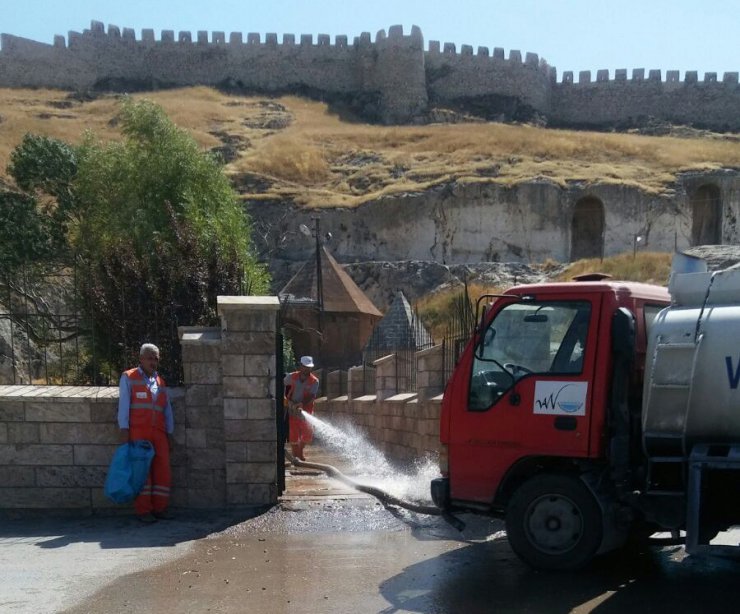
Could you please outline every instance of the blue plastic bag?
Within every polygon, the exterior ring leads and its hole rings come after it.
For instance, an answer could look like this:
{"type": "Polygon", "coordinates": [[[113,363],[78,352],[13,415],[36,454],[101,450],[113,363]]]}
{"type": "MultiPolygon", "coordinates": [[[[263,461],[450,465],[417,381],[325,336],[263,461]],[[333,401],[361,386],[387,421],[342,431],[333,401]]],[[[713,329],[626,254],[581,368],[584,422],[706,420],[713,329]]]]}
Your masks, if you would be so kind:
{"type": "Polygon", "coordinates": [[[126,503],[134,500],[146,483],[151,463],[155,453],[153,445],[148,440],[137,440],[119,446],[115,452],[109,468],[104,487],[104,495],[116,503],[126,503]]]}

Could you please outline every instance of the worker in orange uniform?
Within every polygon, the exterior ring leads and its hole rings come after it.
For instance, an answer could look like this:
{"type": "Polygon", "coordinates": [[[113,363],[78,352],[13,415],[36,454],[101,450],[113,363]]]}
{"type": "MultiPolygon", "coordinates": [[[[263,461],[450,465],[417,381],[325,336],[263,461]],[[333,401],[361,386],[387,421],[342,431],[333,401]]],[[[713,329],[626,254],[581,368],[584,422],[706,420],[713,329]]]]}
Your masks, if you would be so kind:
{"type": "Polygon", "coordinates": [[[120,439],[122,443],[137,440],[147,440],[152,443],[155,453],[147,482],[134,503],[136,513],[141,522],[152,523],[160,519],[170,519],[174,517],[168,509],[171,483],[170,452],[173,440],[174,422],[172,409],[164,381],[157,372],[159,357],[159,349],[153,344],[146,343],[141,346],[140,353],[139,366],[124,372],[121,377],[119,387],[118,423],[120,430],[120,439]]]}
{"type": "Polygon", "coordinates": [[[314,404],[319,388],[319,380],[311,371],[314,367],[312,356],[301,356],[299,370],[287,374],[284,379],[286,407],[289,413],[289,436],[288,440],[291,445],[291,450],[294,457],[305,461],[304,450],[305,445],[312,443],[313,437],[313,430],[311,426],[301,414],[301,410],[313,415],[314,404]]]}

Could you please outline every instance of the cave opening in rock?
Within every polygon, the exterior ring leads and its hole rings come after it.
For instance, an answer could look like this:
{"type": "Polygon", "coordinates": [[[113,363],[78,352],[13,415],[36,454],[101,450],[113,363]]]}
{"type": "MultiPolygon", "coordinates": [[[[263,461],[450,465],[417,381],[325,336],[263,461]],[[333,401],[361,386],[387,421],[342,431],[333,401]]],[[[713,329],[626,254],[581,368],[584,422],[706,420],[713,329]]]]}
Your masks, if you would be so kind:
{"type": "Polygon", "coordinates": [[[690,198],[692,222],[691,245],[711,245],[722,243],[722,206],[720,192],[716,185],[706,184],[698,188],[690,198]]]}
{"type": "Polygon", "coordinates": [[[583,198],[576,202],[571,225],[571,261],[586,258],[599,258],[603,256],[605,219],[603,203],[597,197],[590,196],[583,198]]]}

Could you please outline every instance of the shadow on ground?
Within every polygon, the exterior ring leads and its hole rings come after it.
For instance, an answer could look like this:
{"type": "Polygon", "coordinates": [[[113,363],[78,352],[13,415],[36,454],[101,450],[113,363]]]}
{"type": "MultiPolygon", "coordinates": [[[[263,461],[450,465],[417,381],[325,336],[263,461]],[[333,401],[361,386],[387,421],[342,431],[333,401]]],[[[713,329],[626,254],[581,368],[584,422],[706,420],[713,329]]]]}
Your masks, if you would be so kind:
{"type": "Polygon", "coordinates": [[[61,518],[29,518],[3,521],[0,525],[0,539],[17,543],[32,543],[41,548],[48,549],[61,548],[74,543],[98,543],[101,549],[152,548],[173,547],[180,543],[203,538],[213,533],[219,532],[263,513],[267,508],[247,508],[233,511],[188,511],[177,514],[175,520],[162,520],[150,525],[141,523],[135,516],[111,516],[89,517],[83,519],[61,518]]]}
{"type": "Polygon", "coordinates": [[[616,553],[596,560],[589,568],[576,572],[545,572],[532,570],[519,561],[511,550],[505,537],[469,545],[407,567],[403,572],[381,583],[378,590],[391,605],[382,614],[398,612],[465,612],[471,614],[486,612],[534,612],[563,613],[575,611],[597,612],[601,614],[647,612],[734,611],[740,595],[737,579],[740,565],[737,561],[711,557],[683,557],[682,547],[659,548],[651,547],[616,553]]]}

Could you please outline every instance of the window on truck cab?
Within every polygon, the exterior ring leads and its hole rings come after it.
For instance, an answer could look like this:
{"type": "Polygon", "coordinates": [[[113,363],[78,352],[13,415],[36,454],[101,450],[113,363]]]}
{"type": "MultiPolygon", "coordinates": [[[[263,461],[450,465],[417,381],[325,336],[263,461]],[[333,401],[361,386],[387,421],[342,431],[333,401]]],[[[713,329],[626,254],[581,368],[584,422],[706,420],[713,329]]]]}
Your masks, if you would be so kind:
{"type": "Polygon", "coordinates": [[[528,301],[510,304],[503,308],[484,330],[475,351],[469,388],[468,407],[469,411],[485,411],[492,407],[513,385],[520,378],[530,373],[574,375],[582,372],[592,305],[587,301],[528,301]]]}

